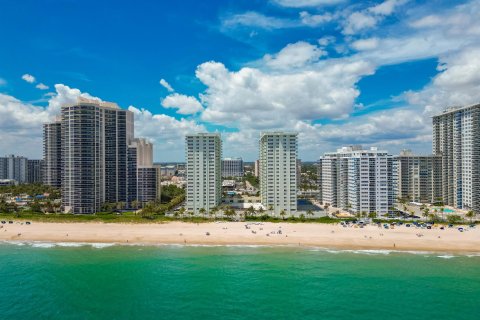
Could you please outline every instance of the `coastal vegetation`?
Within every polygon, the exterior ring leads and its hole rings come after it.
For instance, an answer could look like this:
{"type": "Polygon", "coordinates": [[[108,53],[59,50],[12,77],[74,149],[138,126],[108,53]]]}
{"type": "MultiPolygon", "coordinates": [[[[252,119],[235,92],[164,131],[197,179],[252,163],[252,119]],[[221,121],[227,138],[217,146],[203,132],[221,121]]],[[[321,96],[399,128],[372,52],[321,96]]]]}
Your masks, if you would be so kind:
{"type": "Polygon", "coordinates": [[[61,195],[60,190],[51,186],[40,184],[19,184],[21,185],[7,186],[0,186],[0,198],[3,198],[8,195],[15,196],[27,195],[31,197],[34,197],[38,195],[46,195],[46,198],[51,200],[60,199],[61,195]]]}
{"type": "Polygon", "coordinates": [[[247,173],[244,177],[245,181],[247,181],[255,188],[259,188],[259,178],[250,173],[247,173]]]}

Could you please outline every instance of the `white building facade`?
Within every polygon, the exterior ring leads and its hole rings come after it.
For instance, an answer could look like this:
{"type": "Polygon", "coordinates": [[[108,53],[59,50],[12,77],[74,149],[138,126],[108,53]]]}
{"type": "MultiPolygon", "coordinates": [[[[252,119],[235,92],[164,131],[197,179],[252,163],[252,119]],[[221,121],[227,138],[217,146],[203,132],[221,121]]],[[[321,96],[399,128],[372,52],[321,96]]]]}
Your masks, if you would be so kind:
{"type": "Polygon", "coordinates": [[[319,172],[321,176],[319,179],[319,185],[321,201],[334,207],[345,209],[355,214],[362,213],[368,214],[374,212],[379,215],[383,215],[391,212],[395,199],[396,170],[393,157],[385,151],[380,151],[375,148],[369,150],[365,150],[360,146],[351,146],[338,149],[337,152],[327,153],[319,160],[319,172]]]}
{"type": "Polygon", "coordinates": [[[186,209],[198,214],[202,208],[207,212],[216,207],[221,203],[222,189],[222,146],[221,135],[217,133],[200,133],[196,134],[190,134],[186,136],[185,146],[186,148],[186,175],[187,179],[186,200],[186,209]]]}
{"type": "Polygon", "coordinates": [[[442,199],[445,204],[461,209],[472,210],[480,214],[480,104],[461,107],[453,107],[449,108],[442,113],[433,117],[433,154],[442,156],[442,199]]]}
{"type": "Polygon", "coordinates": [[[260,187],[261,199],[263,206],[268,210],[272,210],[276,216],[283,211],[287,214],[294,214],[297,210],[297,162],[298,150],[297,133],[279,132],[263,132],[260,138],[259,167],[260,187]]]}

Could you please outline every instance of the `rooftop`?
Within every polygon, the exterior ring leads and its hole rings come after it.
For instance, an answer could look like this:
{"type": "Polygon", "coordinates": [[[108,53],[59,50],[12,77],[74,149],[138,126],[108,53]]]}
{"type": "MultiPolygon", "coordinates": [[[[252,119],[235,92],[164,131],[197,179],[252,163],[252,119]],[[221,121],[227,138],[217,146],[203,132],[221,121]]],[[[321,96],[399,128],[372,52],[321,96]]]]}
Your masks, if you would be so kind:
{"type": "Polygon", "coordinates": [[[474,103],[476,104],[472,104],[464,106],[452,106],[448,107],[443,111],[439,114],[433,116],[433,118],[456,112],[471,108],[480,108],[480,104],[478,103],[474,103]]]}
{"type": "Polygon", "coordinates": [[[98,106],[103,108],[114,109],[120,109],[120,108],[116,103],[110,102],[102,101],[99,99],[95,99],[87,98],[79,96],[78,98],[77,96],[77,101],[73,103],[67,104],[63,107],[69,107],[77,105],[93,105],[98,106]]]}

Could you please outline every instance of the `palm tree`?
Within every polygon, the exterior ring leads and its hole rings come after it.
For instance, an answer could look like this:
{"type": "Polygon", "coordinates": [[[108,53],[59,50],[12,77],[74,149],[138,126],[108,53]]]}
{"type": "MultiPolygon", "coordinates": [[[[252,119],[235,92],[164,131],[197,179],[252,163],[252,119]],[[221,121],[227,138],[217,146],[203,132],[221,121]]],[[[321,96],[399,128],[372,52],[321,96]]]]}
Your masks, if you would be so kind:
{"type": "Polygon", "coordinates": [[[324,206],[324,210],[328,213],[329,209],[329,205],[330,206],[327,202],[324,206]]]}
{"type": "Polygon", "coordinates": [[[259,215],[262,216],[264,212],[264,208],[263,207],[259,207],[261,208],[258,210],[259,215]]]}
{"type": "Polygon", "coordinates": [[[131,206],[135,209],[137,210],[139,208],[140,204],[141,203],[137,200],[134,200],[131,202],[131,206]]]}
{"type": "Polygon", "coordinates": [[[271,216],[272,214],[274,209],[273,205],[269,205],[268,209],[269,209],[271,216]]]}
{"type": "Polygon", "coordinates": [[[212,218],[212,215],[214,218],[217,210],[217,208],[216,207],[212,208],[209,212],[209,214],[212,218]]]}
{"type": "Polygon", "coordinates": [[[425,208],[423,211],[423,214],[422,214],[425,219],[427,219],[427,218],[429,215],[429,208],[425,208]]]}
{"type": "Polygon", "coordinates": [[[125,202],[117,202],[116,205],[116,209],[118,210],[122,210],[125,206],[125,202]]]}
{"type": "Polygon", "coordinates": [[[194,211],[189,211],[188,213],[191,217],[192,221],[195,214],[194,211]]]}
{"type": "Polygon", "coordinates": [[[473,217],[474,219],[476,215],[474,211],[472,210],[468,211],[465,215],[466,217],[470,219],[470,223],[473,223],[473,217]]]}
{"type": "Polygon", "coordinates": [[[210,209],[210,214],[214,215],[213,216],[214,221],[216,218],[217,220],[217,217],[218,207],[213,207],[211,211],[210,209]]]}
{"type": "Polygon", "coordinates": [[[224,216],[225,214],[228,218],[232,219],[232,218],[235,214],[235,210],[231,207],[227,207],[224,211],[224,216]]]}
{"type": "Polygon", "coordinates": [[[368,216],[369,218],[374,219],[377,217],[377,213],[375,212],[370,212],[368,216]]]}
{"type": "Polygon", "coordinates": [[[253,216],[255,214],[255,210],[253,206],[251,206],[245,210],[245,213],[246,217],[251,216],[253,216]]]}
{"type": "Polygon", "coordinates": [[[445,209],[446,208],[442,207],[440,209],[442,216],[442,220],[445,221],[444,213],[445,209]]]}
{"type": "Polygon", "coordinates": [[[285,210],[283,208],[280,212],[280,216],[282,216],[283,221],[286,214],[285,210]]]}
{"type": "Polygon", "coordinates": [[[308,215],[306,216],[311,216],[313,218],[314,213],[313,212],[310,208],[309,210],[307,210],[306,214],[308,215]]]}
{"type": "Polygon", "coordinates": [[[199,213],[204,217],[205,217],[206,209],[202,207],[202,208],[199,209],[199,213]]]}
{"type": "Polygon", "coordinates": [[[179,213],[183,219],[186,210],[185,207],[181,207],[179,210],[179,213]]]}

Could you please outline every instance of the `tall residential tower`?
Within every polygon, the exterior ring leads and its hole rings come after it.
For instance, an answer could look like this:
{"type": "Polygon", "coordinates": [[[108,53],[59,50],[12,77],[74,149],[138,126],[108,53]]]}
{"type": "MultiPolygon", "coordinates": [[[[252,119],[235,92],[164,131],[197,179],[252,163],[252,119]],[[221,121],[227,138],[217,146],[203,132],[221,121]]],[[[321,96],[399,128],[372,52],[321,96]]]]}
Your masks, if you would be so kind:
{"type": "Polygon", "coordinates": [[[53,122],[44,124],[43,127],[43,174],[42,176],[44,184],[59,188],[61,187],[62,173],[62,140],[61,121],[61,117],[59,117],[53,122]]]}
{"type": "Polygon", "coordinates": [[[471,209],[480,214],[480,104],[462,107],[453,107],[449,108],[440,114],[433,117],[433,153],[442,157],[442,199],[445,204],[467,210],[471,209]]]}
{"type": "Polygon", "coordinates": [[[190,134],[186,136],[185,146],[186,148],[186,173],[187,177],[186,206],[187,210],[199,213],[202,208],[207,212],[221,203],[221,195],[222,179],[221,175],[222,144],[220,133],[199,133],[197,134],[190,134]]]}
{"type": "Polygon", "coordinates": [[[346,209],[356,214],[360,213],[364,213],[368,214],[374,212],[380,215],[386,214],[390,212],[395,200],[395,193],[396,175],[393,157],[389,155],[386,151],[380,151],[375,148],[369,150],[365,150],[360,146],[352,146],[339,149],[335,152],[327,153],[320,159],[319,164],[321,167],[318,172],[322,175],[319,179],[321,200],[325,203],[338,208],[346,209]]]}
{"type": "Polygon", "coordinates": [[[92,213],[100,211],[104,203],[127,202],[127,146],[133,135],[133,127],[131,127],[133,115],[130,111],[120,109],[116,104],[78,98],[78,102],[61,108],[62,150],[62,203],[65,212],[78,213],[92,213]]]}
{"type": "Polygon", "coordinates": [[[262,204],[268,209],[272,209],[277,214],[283,211],[287,214],[294,214],[297,210],[297,133],[279,132],[263,132],[261,135],[259,145],[260,152],[259,156],[260,178],[260,191],[262,204]]]}

